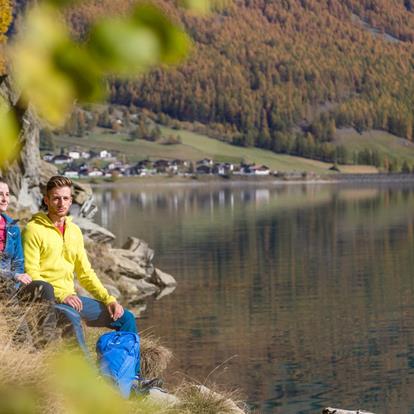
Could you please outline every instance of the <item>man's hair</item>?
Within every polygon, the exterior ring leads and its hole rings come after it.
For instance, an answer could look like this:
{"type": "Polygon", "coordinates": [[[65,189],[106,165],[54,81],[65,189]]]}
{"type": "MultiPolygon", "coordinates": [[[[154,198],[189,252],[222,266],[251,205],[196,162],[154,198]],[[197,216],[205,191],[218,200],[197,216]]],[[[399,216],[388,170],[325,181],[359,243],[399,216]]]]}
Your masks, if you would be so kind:
{"type": "Polygon", "coordinates": [[[0,183],[8,185],[8,184],[3,177],[0,177],[0,183]]]}
{"type": "Polygon", "coordinates": [[[48,194],[51,190],[55,188],[68,187],[72,190],[73,186],[73,184],[72,180],[67,177],[61,176],[52,176],[47,183],[46,190],[46,194],[48,194]]]}

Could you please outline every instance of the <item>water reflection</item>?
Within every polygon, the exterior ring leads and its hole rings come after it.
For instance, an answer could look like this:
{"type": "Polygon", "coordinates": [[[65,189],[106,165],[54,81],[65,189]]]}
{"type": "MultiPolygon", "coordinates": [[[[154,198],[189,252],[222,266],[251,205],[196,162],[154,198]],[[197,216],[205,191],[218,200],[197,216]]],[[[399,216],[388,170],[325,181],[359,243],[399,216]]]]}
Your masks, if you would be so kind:
{"type": "Polygon", "coordinates": [[[100,190],[97,194],[101,205],[100,220],[118,236],[120,244],[129,234],[144,238],[155,249],[157,265],[176,276],[179,286],[173,294],[148,307],[140,328],[151,327],[175,352],[175,367],[201,380],[228,358],[227,368],[216,369],[212,377],[218,382],[231,384],[244,390],[253,407],[263,413],[316,413],[328,405],[369,410],[379,413],[414,412],[414,398],[409,391],[414,385],[414,241],[414,190],[409,187],[354,187],[318,185],[309,185],[257,187],[213,187],[121,188],[100,190]]]}

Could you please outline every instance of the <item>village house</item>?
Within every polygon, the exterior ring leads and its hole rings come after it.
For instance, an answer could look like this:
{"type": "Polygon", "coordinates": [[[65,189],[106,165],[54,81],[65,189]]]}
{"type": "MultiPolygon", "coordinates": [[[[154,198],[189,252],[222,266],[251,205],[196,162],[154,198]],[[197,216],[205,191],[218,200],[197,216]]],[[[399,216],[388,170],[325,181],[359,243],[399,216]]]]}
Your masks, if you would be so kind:
{"type": "Polygon", "coordinates": [[[212,159],[204,158],[206,159],[199,160],[196,162],[196,166],[205,166],[212,167],[214,163],[212,159]]]}
{"type": "Polygon", "coordinates": [[[242,173],[246,174],[247,175],[263,176],[267,176],[270,174],[270,170],[267,166],[263,165],[256,166],[255,164],[250,164],[252,165],[247,165],[242,168],[242,173]]]}
{"type": "Polygon", "coordinates": [[[213,169],[213,174],[217,174],[223,176],[225,176],[232,173],[234,169],[234,165],[230,163],[215,163],[213,169]]]}
{"type": "Polygon", "coordinates": [[[65,170],[63,174],[65,177],[72,178],[79,178],[79,172],[75,170],[71,169],[67,169],[69,170],[65,170]]]}
{"type": "Polygon", "coordinates": [[[108,159],[112,158],[112,154],[109,151],[105,150],[101,150],[99,153],[99,157],[102,159],[108,159]]]}
{"type": "Polygon", "coordinates": [[[158,160],[156,160],[153,164],[153,168],[155,169],[157,173],[163,173],[167,172],[167,171],[170,166],[170,161],[162,159],[158,160]]]}
{"type": "Polygon", "coordinates": [[[211,166],[207,165],[200,165],[196,167],[196,173],[201,175],[208,174],[212,174],[213,168],[211,166]]]}
{"type": "Polygon", "coordinates": [[[101,170],[95,167],[96,168],[94,168],[88,172],[88,176],[91,177],[100,177],[104,175],[104,172],[101,170]]]}
{"type": "Polygon", "coordinates": [[[68,156],[74,160],[76,160],[80,159],[81,153],[78,151],[69,151],[68,154],[68,156]]]}
{"type": "Polygon", "coordinates": [[[110,170],[118,169],[120,170],[125,169],[125,167],[123,163],[121,161],[117,160],[112,162],[107,165],[107,169],[110,170]]]}
{"type": "Polygon", "coordinates": [[[44,161],[49,162],[53,162],[53,159],[55,155],[51,153],[45,153],[42,158],[44,161]]]}
{"type": "Polygon", "coordinates": [[[52,162],[57,165],[62,165],[71,163],[73,160],[69,156],[62,154],[58,155],[57,155],[52,158],[52,162]]]}

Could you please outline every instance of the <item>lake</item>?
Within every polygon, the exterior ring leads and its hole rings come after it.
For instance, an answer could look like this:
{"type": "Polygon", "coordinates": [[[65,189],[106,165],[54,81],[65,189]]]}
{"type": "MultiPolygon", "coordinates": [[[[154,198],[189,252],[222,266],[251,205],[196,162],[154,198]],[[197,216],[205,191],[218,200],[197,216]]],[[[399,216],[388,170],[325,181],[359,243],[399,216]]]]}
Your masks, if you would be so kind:
{"type": "Polygon", "coordinates": [[[414,263],[414,185],[298,184],[227,184],[219,185],[133,185],[94,189],[100,209],[96,220],[116,234],[119,246],[131,235],[146,240],[156,252],[154,260],[156,266],[173,275],[178,280],[178,288],[170,295],[150,302],[138,322],[140,329],[152,332],[174,352],[174,359],[168,372],[169,381],[185,378],[216,383],[239,389],[252,408],[259,413],[308,414],[319,413],[326,406],[372,411],[376,413],[414,413],[414,263]]]}

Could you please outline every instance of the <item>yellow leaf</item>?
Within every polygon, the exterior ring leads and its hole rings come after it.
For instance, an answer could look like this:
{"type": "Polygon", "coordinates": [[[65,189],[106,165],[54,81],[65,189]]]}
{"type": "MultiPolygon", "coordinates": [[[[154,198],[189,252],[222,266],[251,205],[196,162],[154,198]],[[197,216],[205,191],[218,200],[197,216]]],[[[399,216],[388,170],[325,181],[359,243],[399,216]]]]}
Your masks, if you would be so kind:
{"type": "Polygon", "coordinates": [[[10,108],[1,96],[0,98],[0,163],[0,167],[4,166],[6,162],[11,161],[17,155],[19,151],[18,130],[18,125],[14,115],[10,108]]]}
{"type": "Polygon", "coordinates": [[[59,15],[54,9],[42,5],[33,9],[28,15],[25,28],[12,48],[11,53],[13,64],[13,69],[17,85],[22,91],[24,99],[35,107],[39,115],[53,125],[57,126],[62,124],[75,99],[75,92],[73,84],[70,78],[56,68],[53,63],[53,53],[60,45],[70,42],[68,33],[59,15]]]}

